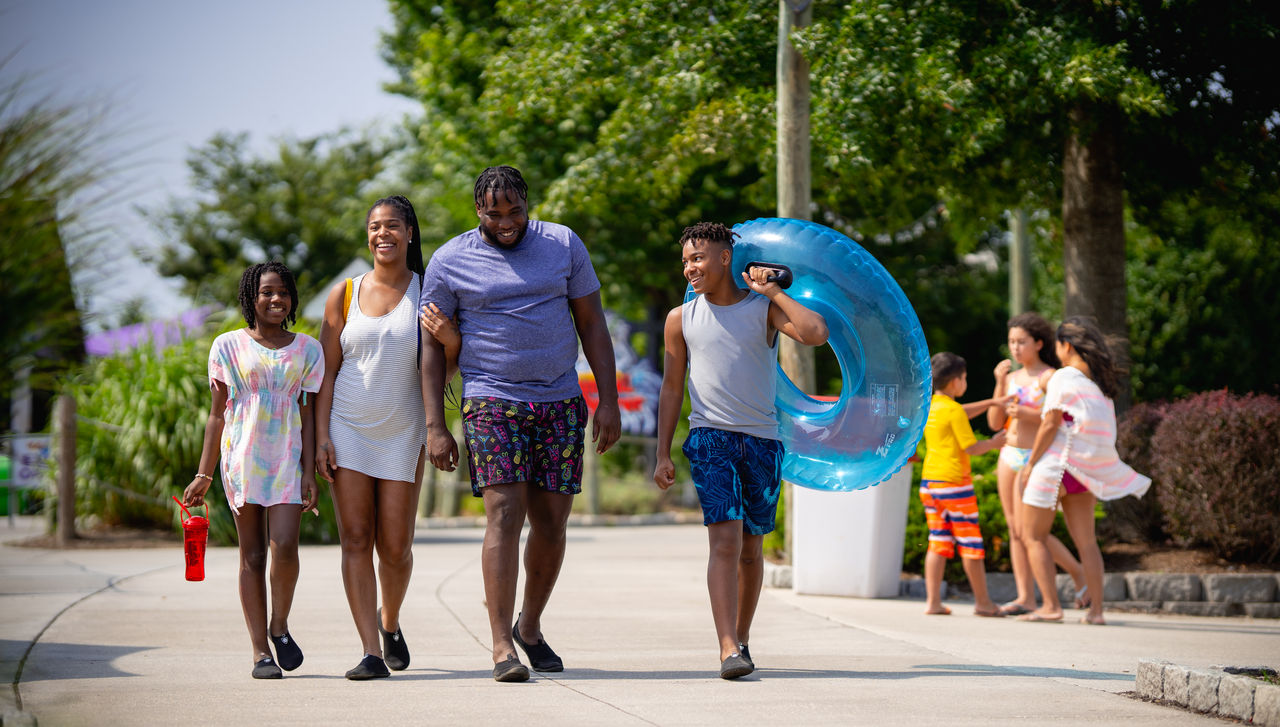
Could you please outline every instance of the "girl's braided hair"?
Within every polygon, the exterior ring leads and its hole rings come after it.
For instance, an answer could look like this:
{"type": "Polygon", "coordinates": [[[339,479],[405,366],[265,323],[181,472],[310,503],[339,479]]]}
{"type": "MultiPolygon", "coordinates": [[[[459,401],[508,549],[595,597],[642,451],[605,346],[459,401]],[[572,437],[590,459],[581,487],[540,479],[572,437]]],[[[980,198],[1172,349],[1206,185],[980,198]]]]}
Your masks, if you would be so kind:
{"type": "Polygon", "coordinates": [[[299,299],[294,276],[288,267],[278,260],[250,265],[242,274],[238,296],[243,318],[250,328],[256,328],[255,304],[262,275],[267,272],[274,272],[279,276],[286,286],[290,295],[290,309],[285,321],[280,327],[287,329],[287,325],[295,323],[299,299]]]}

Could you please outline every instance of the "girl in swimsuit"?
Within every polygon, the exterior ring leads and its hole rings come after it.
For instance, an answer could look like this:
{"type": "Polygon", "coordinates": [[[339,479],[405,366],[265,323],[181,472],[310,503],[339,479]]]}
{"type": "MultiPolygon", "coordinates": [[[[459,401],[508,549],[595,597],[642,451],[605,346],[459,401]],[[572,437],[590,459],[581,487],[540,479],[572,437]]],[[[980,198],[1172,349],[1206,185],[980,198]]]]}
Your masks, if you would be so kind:
{"type": "MultiPolygon", "coordinates": [[[[1001,611],[1007,615],[1020,615],[1036,609],[1034,582],[1018,517],[1022,493],[1015,485],[1017,474],[1025,466],[1040,422],[1042,405],[1048,380],[1060,364],[1055,352],[1053,328],[1042,316],[1029,312],[1020,314],[1009,320],[1007,341],[1011,359],[1002,360],[994,370],[996,383],[993,398],[998,400],[1012,393],[1017,398],[1004,407],[993,406],[988,409],[988,423],[992,429],[1006,428],[1008,442],[1001,450],[997,468],[999,497],[1009,529],[1010,554],[1017,592],[1015,600],[1003,605],[1001,611]]],[[[1055,563],[1071,576],[1076,588],[1076,606],[1083,607],[1089,601],[1081,565],[1064,543],[1050,534],[1046,542],[1055,563]]]]}

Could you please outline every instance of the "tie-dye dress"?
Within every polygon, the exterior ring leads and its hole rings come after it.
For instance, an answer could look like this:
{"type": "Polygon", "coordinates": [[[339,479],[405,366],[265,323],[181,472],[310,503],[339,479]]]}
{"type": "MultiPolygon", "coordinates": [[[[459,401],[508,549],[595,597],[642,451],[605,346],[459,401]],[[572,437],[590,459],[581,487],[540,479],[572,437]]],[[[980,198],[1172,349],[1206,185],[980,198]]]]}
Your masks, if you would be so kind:
{"type": "Polygon", "coordinates": [[[302,427],[299,397],[302,392],[313,394],[320,389],[324,369],[323,352],[317,340],[299,332],[290,344],[278,349],[267,348],[253,339],[246,328],[219,335],[213,342],[208,363],[210,386],[215,379],[226,384],[228,393],[221,447],[221,474],[227,501],[235,512],[244,504],[267,506],[279,504],[302,504],[302,427]]]}

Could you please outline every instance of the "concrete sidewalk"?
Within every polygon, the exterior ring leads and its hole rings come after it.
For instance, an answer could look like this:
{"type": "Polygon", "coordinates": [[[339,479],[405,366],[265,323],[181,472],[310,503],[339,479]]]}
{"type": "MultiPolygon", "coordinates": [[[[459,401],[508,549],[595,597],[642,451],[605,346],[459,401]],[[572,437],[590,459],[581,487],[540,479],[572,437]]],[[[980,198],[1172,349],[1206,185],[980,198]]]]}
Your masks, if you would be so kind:
{"type": "Polygon", "coordinates": [[[566,661],[566,672],[515,685],[492,682],[479,562],[481,530],[418,530],[415,571],[402,621],[413,664],[388,679],[354,684],[341,677],[362,656],[341,585],[336,546],[306,547],[290,628],[307,655],[304,665],[281,681],[252,681],[250,650],[235,589],[236,550],[211,549],[204,583],[183,581],[180,548],[53,551],[0,546],[0,650],[4,675],[13,685],[0,704],[20,707],[44,725],[436,723],[679,724],[1017,724],[1053,722],[1141,725],[1218,721],[1130,698],[1139,657],[1156,657],[1192,666],[1219,664],[1280,664],[1280,626],[1275,621],[1108,614],[1111,626],[1036,624],[973,617],[970,604],[953,603],[950,617],[923,617],[923,602],[804,596],[766,588],[750,643],[759,671],[737,682],[721,681],[705,586],[706,533],[699,525],[571,529],[566,565],[544,623],[544,634],[566,661]]]}

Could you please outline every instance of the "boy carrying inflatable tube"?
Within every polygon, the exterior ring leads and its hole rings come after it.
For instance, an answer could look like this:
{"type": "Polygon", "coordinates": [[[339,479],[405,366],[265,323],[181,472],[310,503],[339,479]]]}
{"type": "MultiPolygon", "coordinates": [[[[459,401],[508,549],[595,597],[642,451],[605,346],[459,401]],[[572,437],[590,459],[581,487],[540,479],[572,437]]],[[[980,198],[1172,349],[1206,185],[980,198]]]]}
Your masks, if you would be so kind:
{"type": "Polygon", "coordinates": [[[732,270],[734,232],[723,225],[703,222],[686,228],[681,238],[683,274],[697,296],[668,313],[664,330],[665,360],[658,416],[658,459],[653,481],[664,490],[675,483],[675,472],[670,453],[677,418],[683,402],[686,370],[691,398],[690,435],[681,449],[688,458],[709,534],[708,588],[719,645],[720,677],[737,679],[755,670],[748,648],[750,628],[763,580],[762,537],[773,530],[784,456],[775,405],[778,332],[810,347],[826,343],[829,331],[823,317],[786,295],[776,278],[777,272],[761,265],[741,274],[749,290],[740,289],[732,270]]]}

